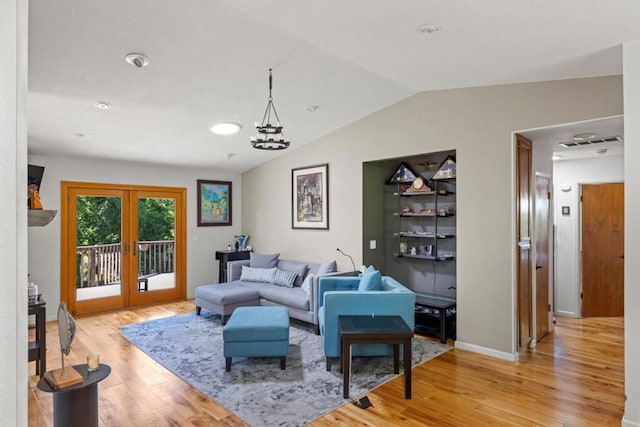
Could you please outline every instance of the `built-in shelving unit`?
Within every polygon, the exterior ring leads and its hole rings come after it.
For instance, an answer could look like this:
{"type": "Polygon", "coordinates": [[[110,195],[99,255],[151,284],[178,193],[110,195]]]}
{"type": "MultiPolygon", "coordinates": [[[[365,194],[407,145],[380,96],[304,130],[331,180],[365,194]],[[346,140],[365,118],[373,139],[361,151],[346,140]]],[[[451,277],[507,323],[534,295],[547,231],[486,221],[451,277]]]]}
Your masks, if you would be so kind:
{"type": "Polygon", "coordinates": [[[386,265],[387,273],[417,293],[415,325],[417,332],[438,337],[442,340],[455,336],[456,302],[456,244],[457,238],[456,217],[457,213],[456,198],[457,193],[455,151],[447,151],[399,159],[388,173],[384,195],[386,265]]]}

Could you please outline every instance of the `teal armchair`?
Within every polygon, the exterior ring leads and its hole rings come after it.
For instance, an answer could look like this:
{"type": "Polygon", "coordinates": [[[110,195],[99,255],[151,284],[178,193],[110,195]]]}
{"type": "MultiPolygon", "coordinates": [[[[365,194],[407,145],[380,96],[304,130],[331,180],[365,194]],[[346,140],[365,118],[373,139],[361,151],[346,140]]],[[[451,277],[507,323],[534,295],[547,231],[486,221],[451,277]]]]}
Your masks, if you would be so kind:
{"type": "MultiPolygon", "coordinates": [[[[382,290],[358,291],[360,277],[336,277],[320,278],[319,282],[318,303],[318,320],[326,362],[327,371],[331,369],[331,359],[340,357],[341,351],[338,316],[345,315],[400,315],[411,329],[414,329],[415,311],[415,293],[402,285],[394,279],[388,276],[382,276],[382,290]]],[[[378,344],[368,345],[353,345],[352,350],[352,356],[383,356],[392,354],[392,346],[378,344]]]]}

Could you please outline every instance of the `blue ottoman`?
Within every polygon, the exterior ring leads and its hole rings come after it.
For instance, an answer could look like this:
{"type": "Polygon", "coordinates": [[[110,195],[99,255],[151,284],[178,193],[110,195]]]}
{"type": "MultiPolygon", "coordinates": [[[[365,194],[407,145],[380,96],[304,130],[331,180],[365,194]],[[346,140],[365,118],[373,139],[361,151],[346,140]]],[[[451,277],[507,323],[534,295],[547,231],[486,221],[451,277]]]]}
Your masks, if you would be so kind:
{"type": "Polygon", "coordinates": [[[280,357],[280,368],[284,371],[289,344],[289,316],[287,307],[267,306],[259,306],[255,307],[239,307],[235,309],[223,329],[223,337],[224,345],[223,350],[226,363],[226,372],[231,370],[232,357],[280,357]]]}

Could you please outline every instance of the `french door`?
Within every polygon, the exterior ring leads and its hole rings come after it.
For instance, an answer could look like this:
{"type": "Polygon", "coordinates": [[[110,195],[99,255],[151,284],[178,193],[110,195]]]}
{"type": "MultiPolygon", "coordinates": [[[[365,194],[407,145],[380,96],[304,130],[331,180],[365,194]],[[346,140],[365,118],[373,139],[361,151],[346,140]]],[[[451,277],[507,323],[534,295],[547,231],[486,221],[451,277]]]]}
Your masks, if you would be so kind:
{"type": "Polygon", "coordinates": [[[73,182],[63,182],[61,210],[62,229],[61,249],[61,300],[65,301],[73,314],[78,315],[107,311],[133,306],[170,301],[185,298],[186,290],[186,241],[185,188],[177,188],[117,185],[73,182]]]}

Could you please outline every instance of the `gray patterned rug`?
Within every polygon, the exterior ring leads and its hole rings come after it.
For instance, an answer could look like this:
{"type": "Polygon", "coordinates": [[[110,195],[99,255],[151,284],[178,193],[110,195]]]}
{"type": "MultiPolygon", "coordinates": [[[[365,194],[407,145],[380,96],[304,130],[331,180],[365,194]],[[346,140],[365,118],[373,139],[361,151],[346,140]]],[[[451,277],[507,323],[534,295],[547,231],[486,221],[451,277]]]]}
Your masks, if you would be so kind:
{"type": "MultiPolygon", "coordinates": [[[[320,337],[314,334],[310,325],[292,319],[290,331],[290,345],[284,372],[279,366],[279,358],[234,358],[231,372],[226,372],[223,353],[222,328],[219,316],[206,312],[200,316],[186,314],[123,326],[122,333],[128,340],[170,371],[217,402],[252,426],[301,426],[350,401],[342,397],[342,376],[339,372],[339,363],[335,363],[331,371],[327,373],[320,337]]],[[[353,359],[349,398],[355,398],[394,378],[392,357],[377,357],[357,358],[353,359]]],[[[448,350],[449,346],[424,339],[413,338],[413,366],[420,364],[448,350]]]]}

